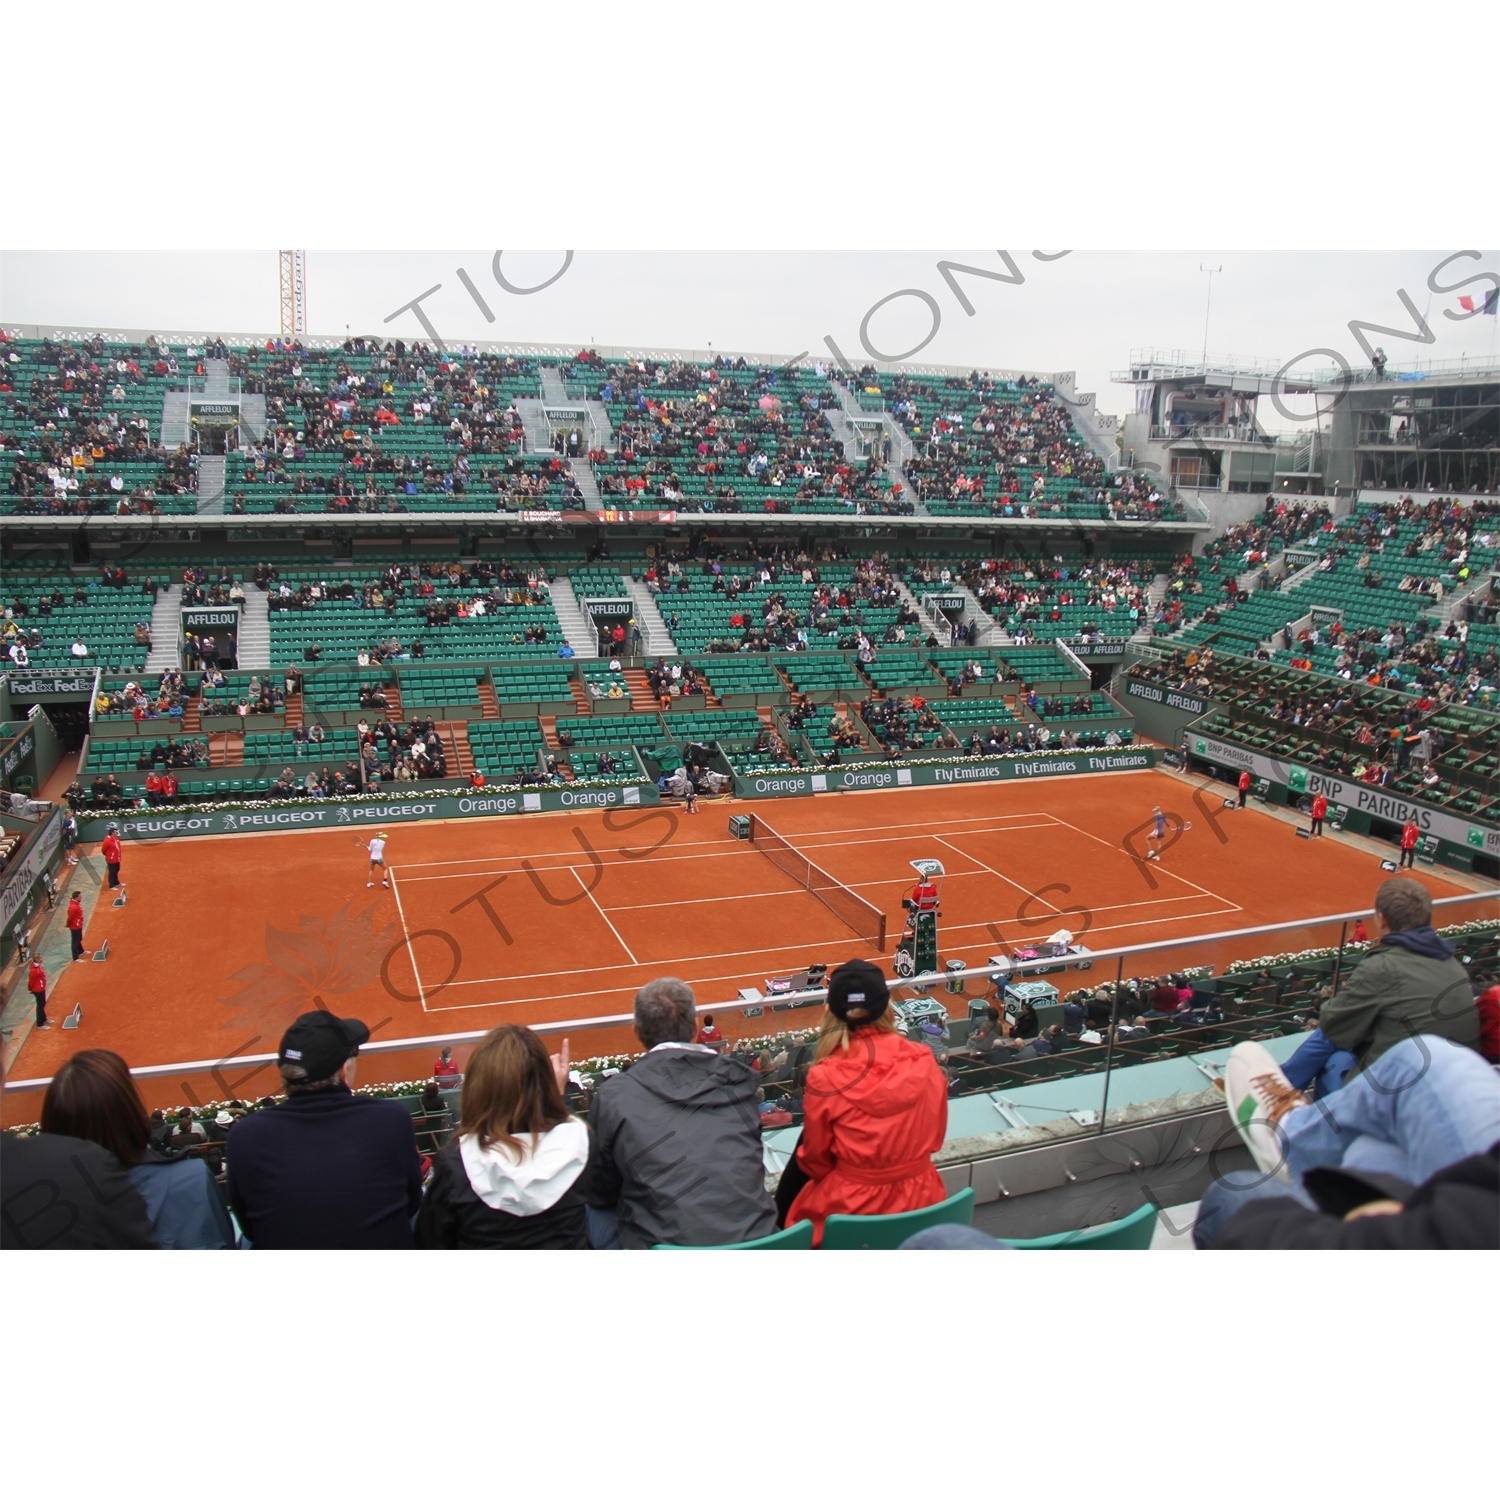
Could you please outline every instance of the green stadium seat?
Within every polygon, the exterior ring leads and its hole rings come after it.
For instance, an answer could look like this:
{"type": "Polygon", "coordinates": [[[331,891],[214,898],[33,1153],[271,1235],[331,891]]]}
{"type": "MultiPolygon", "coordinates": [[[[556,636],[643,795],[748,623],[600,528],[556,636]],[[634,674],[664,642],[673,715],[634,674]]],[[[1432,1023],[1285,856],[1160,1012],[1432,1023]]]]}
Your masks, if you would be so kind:
{"type": "Polygon", "coordinates": [[[813,1223],[809,1220],[761,1238],[744,1242],[715,1246],[679,1246],[662,1243],[656,1244],[653,1248],[657,1250],[803,1250],[812,1248],[813,1223]]]}
{"type": "Polygon", "coordinates": [[[1154,1234],[1157,1210],[1149,1202],[1121,1220],[1073,1231],[1068,1231],[1032,1239],[1006,1241],[1010,1248],[1016,1250],[1148,1250],[1154,1234]]]}
{"type": "Polygon", "coordinates": [[[914,1234],[939,1225],[971,1223],[976,1196],[973,1188],[966,1188],[931,1207],[898,1214],[874,1216],[830,1215],[824,1224],[821,1248],[827,1250],[896,1249],[914,1234]]]}

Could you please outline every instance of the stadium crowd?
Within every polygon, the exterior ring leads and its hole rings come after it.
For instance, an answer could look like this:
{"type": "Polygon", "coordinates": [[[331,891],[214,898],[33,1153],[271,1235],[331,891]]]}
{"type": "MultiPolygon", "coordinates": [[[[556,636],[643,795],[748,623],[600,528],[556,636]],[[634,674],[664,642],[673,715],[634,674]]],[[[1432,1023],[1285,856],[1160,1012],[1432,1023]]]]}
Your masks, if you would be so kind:
{"type": "Polygon", "coordinates": [[[23,359],[13,339],[0,330],[0,451],[16,454],[8,479],[16,513],[25,515],[150,514],[160,511],[159,496],[189,496],[197,487],[192,457],[184,447],[171,452],[157,447],[150,418],[140,408],[159,409],[159,397],[146,383],[181,373],[176,357],[152,337],[140,346],[106,348],[102,337],[80,344],[46,340],[23,359]],[[25,391],[17,390],[11,373],[27,362],[35,367],[25,391]],[[139,475],[139,466],[150,466],[148,475],[139,475]]]}

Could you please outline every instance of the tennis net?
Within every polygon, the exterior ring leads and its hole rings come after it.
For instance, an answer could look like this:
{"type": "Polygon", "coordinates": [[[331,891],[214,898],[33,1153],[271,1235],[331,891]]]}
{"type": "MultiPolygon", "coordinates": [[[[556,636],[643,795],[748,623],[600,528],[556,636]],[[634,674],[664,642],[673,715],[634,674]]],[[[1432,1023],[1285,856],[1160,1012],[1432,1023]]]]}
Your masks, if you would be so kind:
{"type": "Polygon", "coordinates": [[[750,816],[750,841],[780,869],[798,882],[859,936],[884,952],[886,938],[886,918],[883,912],[815,864],[767,825],[758,815],[750,816]]]}

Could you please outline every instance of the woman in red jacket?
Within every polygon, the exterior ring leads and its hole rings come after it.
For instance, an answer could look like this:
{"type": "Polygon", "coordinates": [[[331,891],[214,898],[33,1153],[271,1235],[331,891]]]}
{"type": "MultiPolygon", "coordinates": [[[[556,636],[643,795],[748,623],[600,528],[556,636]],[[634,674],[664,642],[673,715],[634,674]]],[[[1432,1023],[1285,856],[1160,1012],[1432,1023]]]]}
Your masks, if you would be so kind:
{"type": "Polygon", "coordinates": [[[906,1040],[896,1032],[885,977],[868,961],[854,960],[840,966],[830,977],[826,1012],[804,1095],[805,1120],[795,1162],[809,1180],[797,1195],[786,1217],[787,1226],[809,1219],[814,1223],[814,1245],[821,1242],[824,1220],[830,1214],[883,1215],[919,1209],[943,1201],[946,1190],[930,1158],[945,1140],[947,1083],[930,1050],[906,1040]]]}

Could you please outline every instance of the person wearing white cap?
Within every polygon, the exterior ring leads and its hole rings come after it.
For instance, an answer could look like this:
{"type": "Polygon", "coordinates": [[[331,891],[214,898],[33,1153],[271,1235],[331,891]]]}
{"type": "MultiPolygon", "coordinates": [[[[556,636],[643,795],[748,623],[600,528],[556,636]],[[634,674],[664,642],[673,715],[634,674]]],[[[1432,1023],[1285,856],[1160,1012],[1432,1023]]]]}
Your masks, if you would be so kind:
{"type": "Polygon", "coordinates": [[[369,869],[370,877],[367,883],[367,888],[373,888],[375,871],[379,866],[382,887],[389,888],[390,883],[387,877],[385,861],[386,835],[385,830],[377,830],[366,846],[369,853],[369,869]]]}

